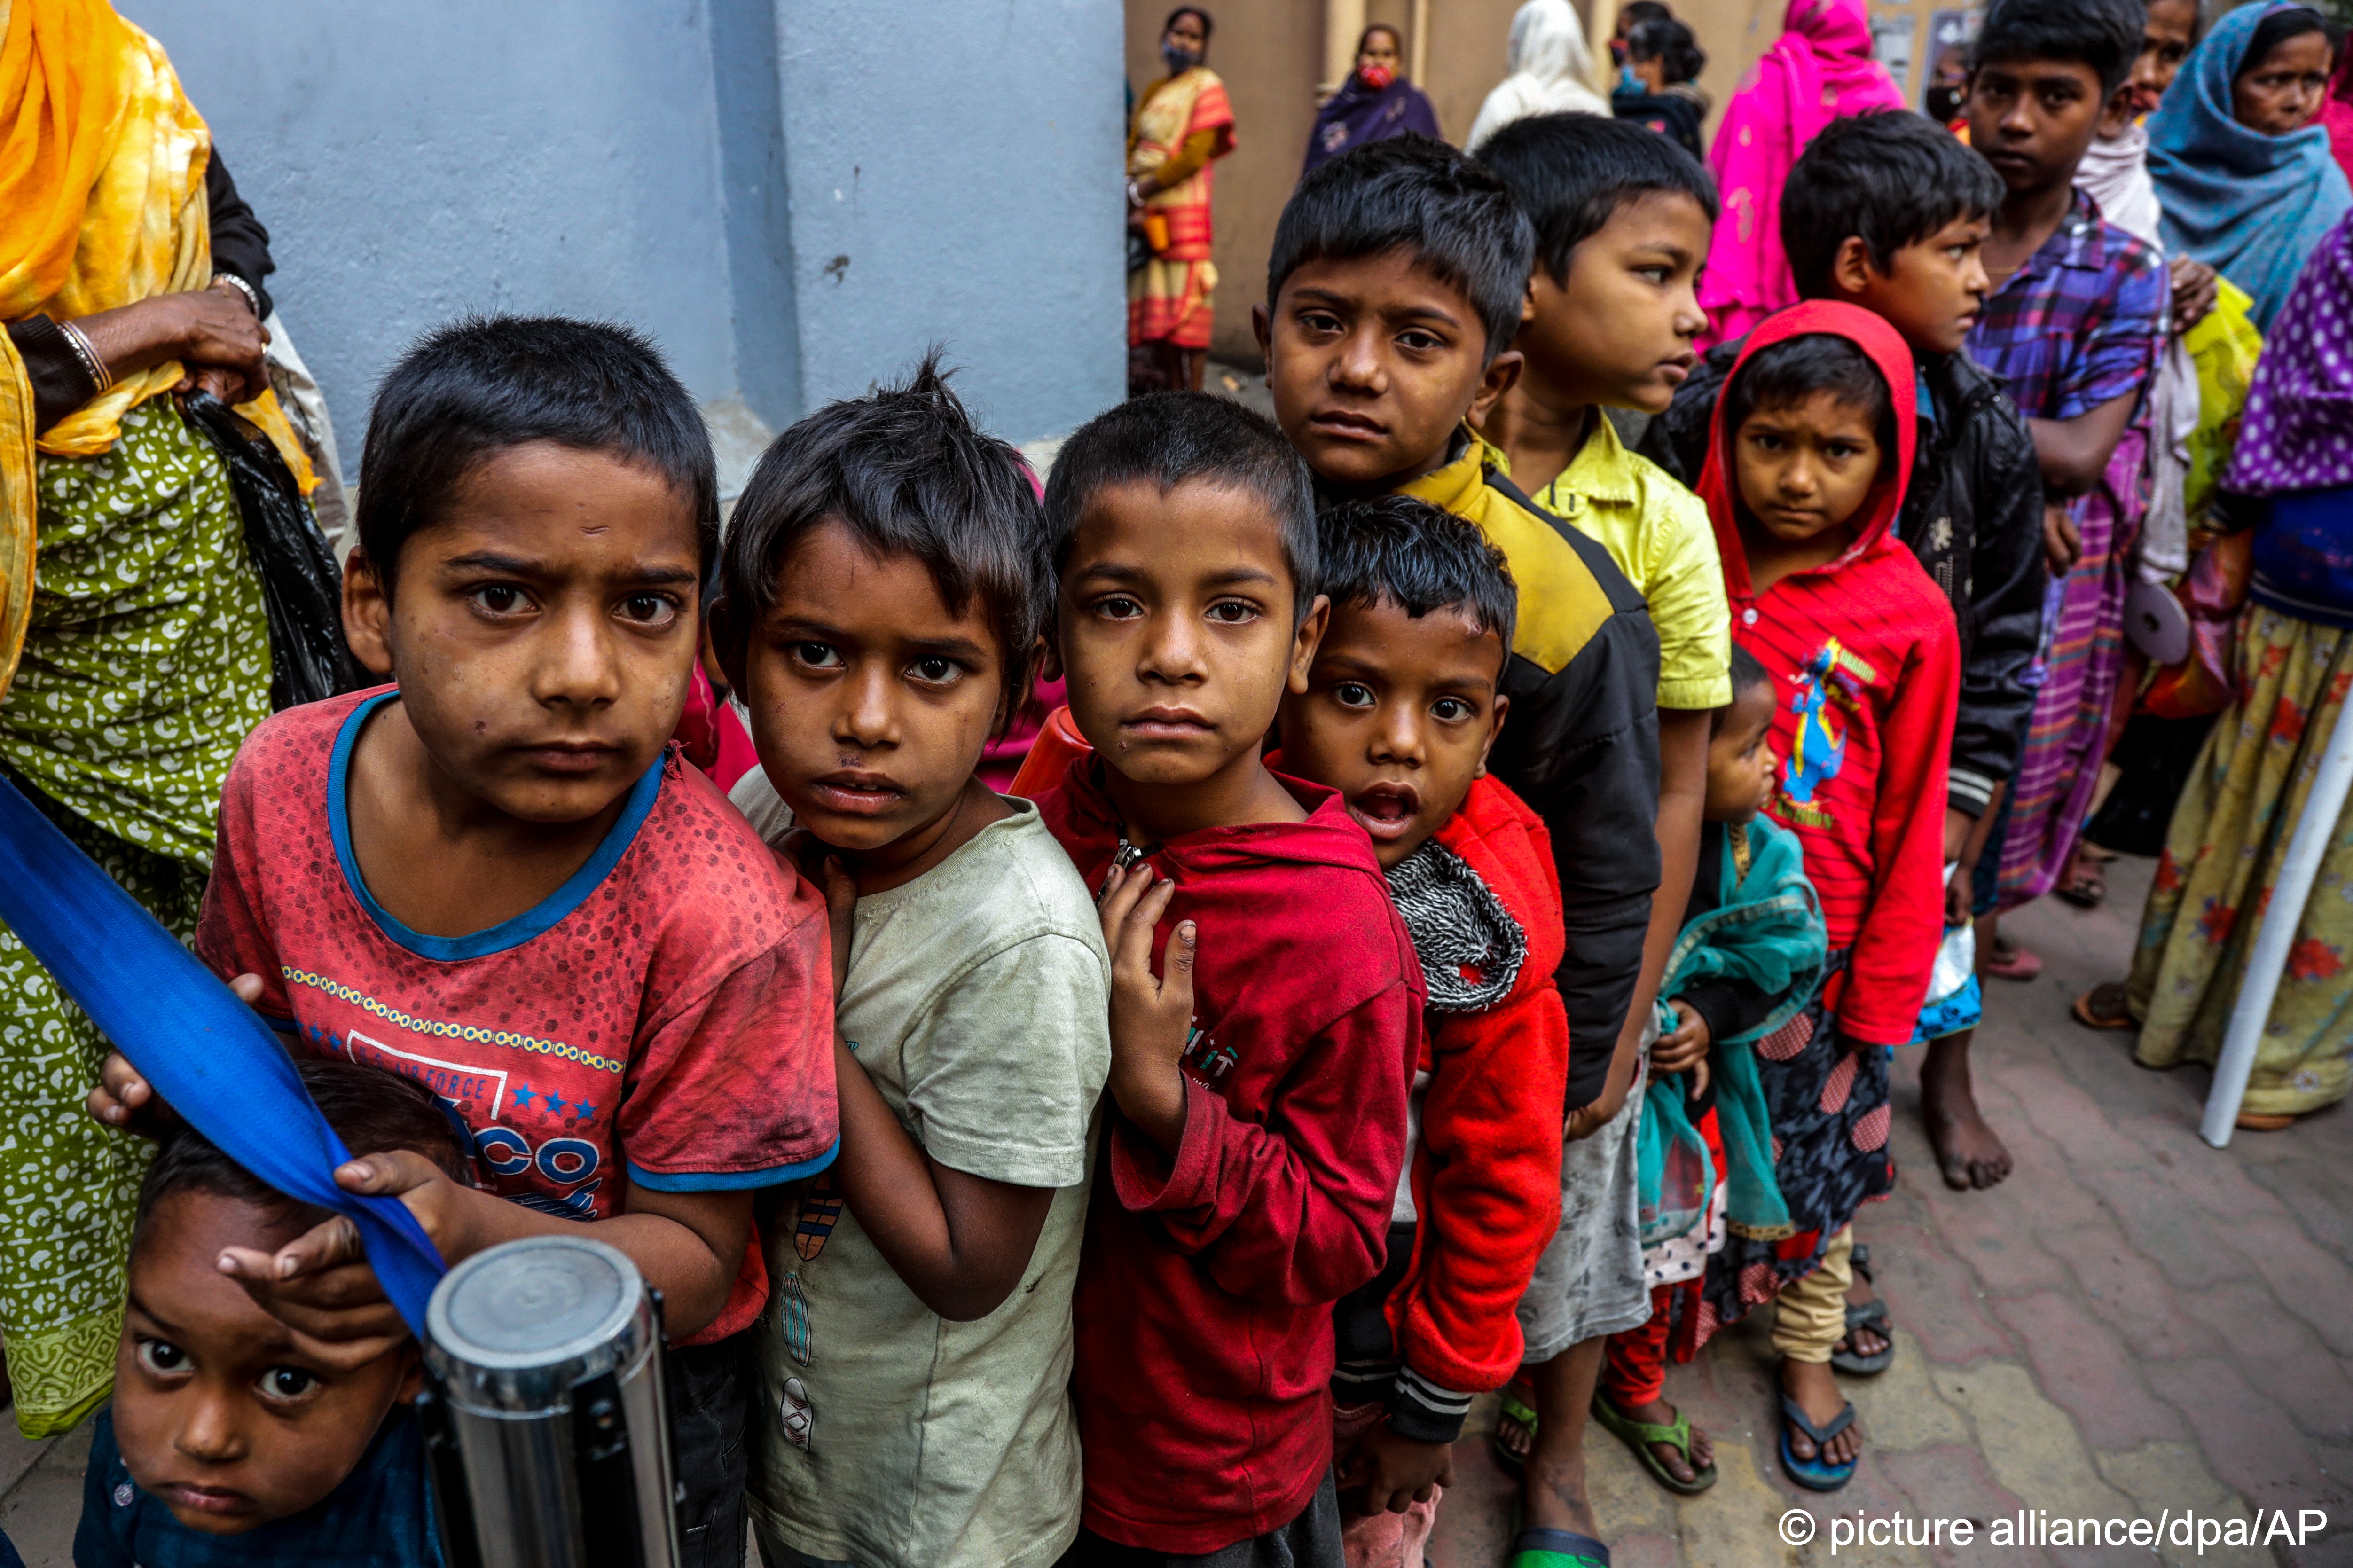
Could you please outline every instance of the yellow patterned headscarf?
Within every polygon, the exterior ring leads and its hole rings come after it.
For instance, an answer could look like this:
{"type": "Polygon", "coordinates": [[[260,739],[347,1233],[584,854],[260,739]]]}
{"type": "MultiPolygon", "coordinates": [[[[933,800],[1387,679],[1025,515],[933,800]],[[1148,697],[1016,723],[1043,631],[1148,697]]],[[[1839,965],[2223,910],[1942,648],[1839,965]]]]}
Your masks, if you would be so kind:
{"type": "MultiPolygon", "coordinates": [[[[212,279],[205,178],[210,132],[182,89],[163,47],[100,0],[0,0],[0,322],[40,314],[64,321],[165,294],[203,289],[212,279]]],[[[111,389],[35,438],[34,396],[22,362],[0,332],[0,691],[14,670],[31,608],[36,519],[36,453],[84,458],[110,450],[128,410],[174,385],[186,372],[176,359],[122,377],[111,389]]],[[[275,398],[266,390],[238,410],[269,434],[308,492],[317,481],[275,398]]]]}

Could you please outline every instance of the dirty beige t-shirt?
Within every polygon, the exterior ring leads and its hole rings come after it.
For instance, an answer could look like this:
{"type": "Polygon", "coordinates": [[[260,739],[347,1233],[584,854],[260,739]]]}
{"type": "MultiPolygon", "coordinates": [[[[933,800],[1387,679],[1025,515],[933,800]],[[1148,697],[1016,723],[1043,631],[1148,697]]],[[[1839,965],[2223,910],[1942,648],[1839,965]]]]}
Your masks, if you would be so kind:
{"type": "MultiPolygon", "coordinates": [[[[1015,815],[990,826],[916,881],[860,900],[839,1023],[877,1086],[914,1140],[942,1163],[980,1177],[1057,1191],[1029,1263],[1010,1298],[982,1321],[953,1323],[930,1311],[899,1279],[820,1176],[766,1233],[771,1303],[756,1326],[750,1500],[766,1529],[806,1555],[874,1568],[1026,1568],[1055,1563],[1077,1533],[1081,1501],[1080,1447],[1067,1390],[1073,1355],[1071,1309],[1092,1164],[1092,1116],[1108,1072],[1108,963],[1096,911],[1078,874],[1028,801],[1008,800],[1015,815]]],[[[789,811],[756,769],[730,796],[772,844],[790,826],[789,811]]]]}

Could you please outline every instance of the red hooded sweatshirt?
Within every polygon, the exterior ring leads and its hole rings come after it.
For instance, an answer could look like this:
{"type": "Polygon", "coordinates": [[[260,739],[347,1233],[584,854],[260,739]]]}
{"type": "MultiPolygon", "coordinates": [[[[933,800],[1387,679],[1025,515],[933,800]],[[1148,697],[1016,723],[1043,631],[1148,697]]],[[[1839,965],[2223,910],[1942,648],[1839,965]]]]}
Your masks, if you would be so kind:
{"type": "MultiPolygon", "coordinates": [[[[1084,1456],[1084,1525],[1114,1542],[1173,1554],[1205,1554],[1289,1524],[1306,1508],[1331,1462],[1332,1304],[1379,1272],[1406,1144],[1408,1089],[1421,1051],[1423,990],[1418,962],[1368,840],[1332,789],[1283,778],[1310,816],[1304,822],[1206,829],[1169,840],[1145,859],[1177,887],[1155,947],[1185,918],[1198,922],[1194,1037],[1183,1059],[1189,1097],[1182,1143],[1173,1163],[1112,1111],[1076,1286],[1073,1394],[1084,1456]]],[[[1099,887],[1122,840],[1116,808],[1101,789],[1101,763],[1090,755],[1071,763],[1061,785],[1036,799],[1041,815],[1091,887],[1099,887]]]]}
{"type": "Polygon", "coordinates": [[[1833,563],[1787,575],[1761,596],[1754,593],[1736,511],[1737,481],[1720,397],[1698,492],[1710,510],[1725,570],[1736,638],[1768,668],[1779,691],[1773,734],[1781,776],[1767,810],[1800,837],[1808,876],[1820,894],[1832,950],[1847,949],[1848,963],[1825,996],[1844,1036],[1867,1044],[1900,1046],[1913,1039],[1942,932],[1942,853],[1948,753],[1958,703],[1959,650],[1950,604],[1893,531],[1915,456],[1916,371],[1906,343],[1882,317],[1840,301],[1807,301],[1776,314],[1751,333],[1725,384],[1728,393],[1760,349],[1792,337],[1824,332],[1855,342],[1879,369],[1893,395],[1897,448],[1892,464],[1863,501],[1854,544],[1833,563]]]}
{"type": "Polygon", "coordinates": [[[1430,1074],[1409,1178],[1417,1220],[1411,1260],[1387,1300],[1387,1313],[1402,1361],[1413,1373],[1441,1389],[1475,1394],[1504,1385],[1520,1364],[1524,1343],[1515,1309],[1559,1223],[1562,1119],[1557,1113],[1568,1070],[1569,1025],[1553,974],[1564,949],[1562,901],[1547,830],[1535,813],[1497,780],[1482,776],[1434,837],[1474,872],[1521,929],[1526,947],[1515,982],[1501,1000],[1478,1011],[1432,1011],[1419,1068],[1430,1074]]]}

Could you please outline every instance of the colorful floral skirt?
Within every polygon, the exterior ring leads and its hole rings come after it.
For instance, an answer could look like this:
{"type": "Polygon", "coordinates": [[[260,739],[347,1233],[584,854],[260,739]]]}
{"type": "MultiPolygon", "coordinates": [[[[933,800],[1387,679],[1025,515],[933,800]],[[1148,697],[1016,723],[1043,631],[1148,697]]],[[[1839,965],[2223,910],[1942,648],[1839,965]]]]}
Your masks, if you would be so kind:
{"type": "Polygon", "coordinates": [[[1129,346],[1162,342],[1179,348],[1203,350],[1208,348],[1214,314],[1214,290],[1219,279],[1216,266],[1207,259],[1153,258],[1129,274],[1129,346]]]}
{"type": "MultiPolygon", "coordinates": [[[[1730,1233],[1723,1248],[1706,1260],[1698,1341],[1772,1299],[1787,1282],[1814,1271],[1831,1240],[1849,1225],[1864,1204],[1885,1196],[1894,1187],[1895,1170],[1891,1152],[1890,1050],[1879,1046],[1848,1051],[1820,992],[1806,1008],[1755,1047],[1775,1144],[1775,1179],[1789,1214],[1794,1234],[1769,1239],[1730,1233]]],[[[1828,973],[1832,976],[1844,968],[1846,953],[1840,950],[1830,956],[1828,973]]]]}
{"type": "MultiPolygon", "coordinates": [[[[2127,990],[2129,1012],[2142,1026],[2135,1056],[2146,1067],[2216,1060],[2261,920],[2240,916],[2266,909],[2281,864],[2353,678],[2353,631],[2321,626],[2253,605],[2242,616],[2235,668],[2242,696],[2217,719],[2175,811],[2144,916],[2127,990]]],[[[2257,1114],[2301,1114],[2342,1100],[2353,1084],[2353,832],[2340,816],[2306,903],[2258,1051],[2242,1109],[2257,1114]]]]}
{"type": "MultiPolygon", "coordinates": [[[[127,413],[117,445],[101,457],[39,459],[36,602],[22,662],[0,711],[0,766],[84,849],[184,941],[192,937],[209,868],[221,783],[240,742],[269,712],[270,654],[259,581],[244,551],[241,518],[217,454],[162,397],[127,413]]],[[[111,1386],[124,1292],[123,1268],[135,1193],[150,1152],[142,1141],[100,1126],[83,1109],[104,1050],[94,1026],[5,927],[0,930],[0,1322],[20,1429],[33,1437],[68,1429],[102,1400],[111,1386]]]]}

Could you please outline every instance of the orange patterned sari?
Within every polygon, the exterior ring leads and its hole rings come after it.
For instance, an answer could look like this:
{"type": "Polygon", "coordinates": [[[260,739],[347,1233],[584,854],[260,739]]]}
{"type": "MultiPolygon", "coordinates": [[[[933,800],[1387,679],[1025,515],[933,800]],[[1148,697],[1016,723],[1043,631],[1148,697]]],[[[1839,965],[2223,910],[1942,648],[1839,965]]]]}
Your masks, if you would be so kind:
{"type": "Polygon", "coordinates": [[[1233,117],[1223,82],[1206,68],[1197,67],[1147,88],[1136,108],[1129,141],[1128,173],[1132,178],[1158,169],[1176,154],[1189,137],[1203,132],[1215,133],[1210,163],[1174,186],[1148,198],[1145,210],[1166,220],[1167,244],[1129,277],[1129,343],[1133,345],[1159,342],[1187,349],[1206,349],[1209,342],[1217,271],[1211,260],[1213,163],[1234,148],[1233,117]]]}

